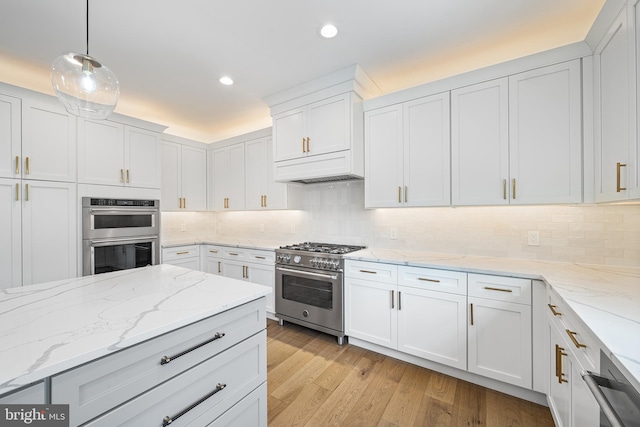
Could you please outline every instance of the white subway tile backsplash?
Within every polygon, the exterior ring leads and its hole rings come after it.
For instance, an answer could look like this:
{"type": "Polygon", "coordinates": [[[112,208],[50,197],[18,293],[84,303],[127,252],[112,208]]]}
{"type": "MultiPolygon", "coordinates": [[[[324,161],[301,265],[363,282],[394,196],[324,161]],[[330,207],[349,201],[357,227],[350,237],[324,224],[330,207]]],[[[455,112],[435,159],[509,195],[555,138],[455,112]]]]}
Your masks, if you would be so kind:
{"type": "Polygon", "coordinates": [[[163,238],[167,240],[183,238],[185,233],[213,238],[247,238],[282,241],[292,243],[311,240],[389,248],[490,256],[640,267],[640,205],[625,205],[458,207],[383,209],[364,209],[364,183],[359,181],[306,185],[303,190],[302,211],[221,212],[187,213],[163,213],[162,218],[163,238]],[[528,246],[528,231],[540,231],[540,246],[528,246]],[[179,232],[182,222],[187,222],[187,232],[179,232]],[[391,239],[391,228],[397,231],[397,239],[391,239]]]}

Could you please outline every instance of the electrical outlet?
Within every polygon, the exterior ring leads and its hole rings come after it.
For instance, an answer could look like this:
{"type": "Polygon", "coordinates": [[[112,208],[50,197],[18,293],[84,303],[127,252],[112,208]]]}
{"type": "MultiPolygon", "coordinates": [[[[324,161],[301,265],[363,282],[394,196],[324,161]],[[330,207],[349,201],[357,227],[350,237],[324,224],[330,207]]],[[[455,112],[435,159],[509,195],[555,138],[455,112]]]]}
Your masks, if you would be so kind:
{"type": "Polygon", "coordinates": [[[397,228],[391,228],[390,231],[390,239],[395,240],[397,239],[397,228]]]}
{"type": "Polygon", "coordinates": [[[182,223],[180,226],[180,230],[181,232],[185,232],[187,231],[187,227],[185,223],[182,223]]]}
{"type": "Polygon", "coordinates": [[[539,231],[529,231],[528,234],[528,245],[531,246],[540,246],[540,238],[539,231]]]}

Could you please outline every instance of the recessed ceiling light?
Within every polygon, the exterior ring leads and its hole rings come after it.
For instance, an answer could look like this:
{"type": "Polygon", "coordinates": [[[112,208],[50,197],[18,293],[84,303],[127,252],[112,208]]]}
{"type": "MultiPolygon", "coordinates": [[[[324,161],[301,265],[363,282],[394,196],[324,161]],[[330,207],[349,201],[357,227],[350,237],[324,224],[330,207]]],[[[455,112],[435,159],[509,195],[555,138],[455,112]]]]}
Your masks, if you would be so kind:
{"type": "Polygon", "coordinates": [[[231,78],[227,76],[224,76],[219,79],[219,82],[224,85],[231,85],[234,83],[232,79],[231,78]]]}
{"type": "Polygon", "coordinates": [[[337,27],[332,24],[326,24],[320,29],[320,33],[322,37],[327,38],[332,38],[336,36],[338,32],[338,31],[337,27]]]}

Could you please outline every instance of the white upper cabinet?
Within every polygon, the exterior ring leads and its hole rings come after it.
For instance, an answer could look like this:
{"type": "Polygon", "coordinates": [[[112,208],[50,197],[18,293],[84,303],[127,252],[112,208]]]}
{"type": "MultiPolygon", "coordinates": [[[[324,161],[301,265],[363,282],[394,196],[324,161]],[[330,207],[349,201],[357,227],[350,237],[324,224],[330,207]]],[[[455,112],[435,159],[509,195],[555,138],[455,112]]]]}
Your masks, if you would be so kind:
{"type": "Polygon", "coordinates": [[[76,118],[68,113],[61,107],[25,98],[22,102],[22,150],[21,173],[22,178],[55,181],[76,182],[76,118]]]}
{"type": "Polygon", "coordinates": [[[161,143],[162,171],[161,206],[163,211],[202,211],[206,210],[206,183],[207,177],[206,172],[207,154],[206,149],[181,144],[163,139],[161,143]]]}
{"type": "Polygon", "coordinates": [[[240,143],[226,147],[212,150],[210,153],[211,158],[210,165],[210,195],[209,199],[210,209],[217,210],[245,210],[245,166],[244,143],[240,143]]]}
{"type": "Polygon", "coordinates": [[[245,171],[246,175],[245,186],[245,206],[247,210],[283,209],[287,209],[290,203],[290,196],[293,196],[294,191],[289,191],[289,185],[285,183],[275,182],[273,178],[273,145],[271,137],[265,137],[255,140],[249,141],[245,143],[245,171]]]}
{"type": "Polygon", "coordinates": [[[79,143],[78,158],[79,183],[124,186],[160,189],[161,150],[158,133],[106,120],[102,121],[80,120],[78,127],[79,143]]]}
{"type": "Polygon", "coordinates": [[[508,187],[507,182],[509,178],[508,149],[508,78],[502,78],[451,91],[451,131],[452,205],[504,205],[509,203],[508,187]]]}
{"type": "Polygon", "coordinates": [[[21,174],[21,103],[20,99],[4,95],[0,95],[0,177],[9,178],[19,178],[21,174]]]}
{"type": "Polygon", "coordinates": [[[511,204],[578,203],[582,201],[582,152],[581,73],[580,60],[574,61],[537,69],[509,77],[509,146],[511,190],[511,204]]]}
{"type": "Polygon", "coordinates": [[[21,189],[21,180],[17,179],[0,178],[0,285],[0,289],[18,286],[22,285],[22,266],[21,241],[22,237],[21,224],[21,203],[20,199],[21,189]]]}
{"type": "Polygon", "coordinates": [[[365,167],[366,172],[365,189],[365,207],[437,206],[450,205],[450,155],[449,92],[366,112],[365,117],[365,144],[366,148],[365,167]]]}
{"type": "Polygon", "coordinates": [[[594,131],[595,153],[595,200],[599,202],[624,200],[640,197],[640,187],[638,183],[638,142],[637,95],[638,74],[636,70],[638,31],[634,23],[638,15],[638,3],[632,1],[620,13],[596,48],[594,54],[594,131]]]}
{"type": "Polygon", "coordinates": [[[452,91],[452,205],[484,205],[578,203],[582,201],[582,152],[581,67],[578,59],[458,89],[452,91]]]}

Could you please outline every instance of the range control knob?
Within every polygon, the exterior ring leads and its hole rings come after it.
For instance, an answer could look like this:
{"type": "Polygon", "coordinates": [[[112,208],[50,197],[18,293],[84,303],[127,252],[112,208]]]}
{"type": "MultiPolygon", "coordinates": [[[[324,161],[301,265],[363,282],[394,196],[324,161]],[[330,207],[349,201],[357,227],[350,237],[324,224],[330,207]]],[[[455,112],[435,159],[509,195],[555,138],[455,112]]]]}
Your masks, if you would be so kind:
{"type": "Polygon", "coordinates": [[[301,259],[301,257],[296,255],[293,259],[294,263],[300,263],[301,259]]]}

